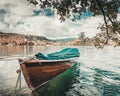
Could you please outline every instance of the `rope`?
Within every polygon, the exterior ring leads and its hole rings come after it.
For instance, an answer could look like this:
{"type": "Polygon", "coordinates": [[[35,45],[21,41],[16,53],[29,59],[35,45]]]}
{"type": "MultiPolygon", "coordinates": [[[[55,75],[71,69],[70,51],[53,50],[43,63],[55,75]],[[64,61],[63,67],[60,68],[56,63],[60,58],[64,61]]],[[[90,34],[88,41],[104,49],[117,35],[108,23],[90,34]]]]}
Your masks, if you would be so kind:
{"type": "Polygon", "coordinates": [[[15,88],[15,92],[16,90],[18,85],[19,84],[19,86],[20,90],[21,88],[21,69],[19,69],[18,71],[17,69],[17,74],[19,70],[19,73],[16,84],[15,88]],[[20,83],[20,84],[19,83],[19,81],[20,83]]]}
{"type": "MultiPolygon", "coordinates": [[[[18,77],[16,82],[16,86],[15,87],[14,92],[16,92],[16,90],[19,84],[19,89],[21,89],[21,70],[22,72],[21,67],[16,71],[16,72],[18,73],[18,77]]],[[[36,57],[28,57],[30,58],[25,58],[21,63],[20,61],[20,65],[29,60],[34,58],[36,57]]]]}

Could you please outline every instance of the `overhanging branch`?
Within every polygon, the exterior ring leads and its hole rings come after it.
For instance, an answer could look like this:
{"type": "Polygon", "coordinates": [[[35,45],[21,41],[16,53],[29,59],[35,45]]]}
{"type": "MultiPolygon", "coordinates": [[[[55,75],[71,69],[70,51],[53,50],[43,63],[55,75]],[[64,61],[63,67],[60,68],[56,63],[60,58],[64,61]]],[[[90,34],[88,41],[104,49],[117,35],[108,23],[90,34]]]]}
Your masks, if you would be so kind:
{"type": "Polygon", "coordinates": [[[100,0],[95,0],[97,4],[103,15],[105,24],[106,26],[106,32],[108,37],[109,37],[108,28],[107,20],[106,19],[106,15],[102,7],[100,0]]]}

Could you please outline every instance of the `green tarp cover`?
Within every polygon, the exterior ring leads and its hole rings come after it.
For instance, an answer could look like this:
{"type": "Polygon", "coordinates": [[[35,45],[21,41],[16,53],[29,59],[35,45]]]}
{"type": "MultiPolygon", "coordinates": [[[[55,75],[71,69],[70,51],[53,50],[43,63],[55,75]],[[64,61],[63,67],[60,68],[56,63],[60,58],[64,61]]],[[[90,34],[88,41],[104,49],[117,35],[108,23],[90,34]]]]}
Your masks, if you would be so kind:
{"type": "Polygon", "coordinates": [[[35,55],[37,58],[37,59],[44,60],[55,60],[68,59],[76,57],[79,57],[80,55],[78,48],[66,48],[64,49],[59,52],[52,53],[45,55],[44,55],[41,53],[39,53],[35,55]]]}

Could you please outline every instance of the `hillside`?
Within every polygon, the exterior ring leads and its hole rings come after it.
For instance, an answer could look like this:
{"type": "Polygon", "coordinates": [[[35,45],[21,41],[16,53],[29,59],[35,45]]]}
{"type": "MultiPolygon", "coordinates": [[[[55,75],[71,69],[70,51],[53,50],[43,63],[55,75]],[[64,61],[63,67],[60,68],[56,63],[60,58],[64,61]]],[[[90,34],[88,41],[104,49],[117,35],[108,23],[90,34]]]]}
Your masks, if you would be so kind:
{"type": "Polygon", "coordinates": [[[113,47],[120,46],[120,37],[116,38],[109,39],[106,44],[104,44],[105,42],[104,38],[101,38],[101,36],[104,37],[105,35],[105,33],[100,33],[96,34],[96,36],[92,38],[84,37],[86,38],[78,38],[80,39],[74,38],[59,39],[53,40],[47,39],[47,38],[42,36],[26,35],[14,33],[4,33],[0,32],[0,45],[14,45],[21,46],[28,45],[32,46],[34,45],[38,46],[36,45],[44,46],[48,45],[59,46],[93,46],[93,45],[98,48],[102,48],[105,46],[103,45],[111,46],[115,46],[113,47]]]}
{"type": "Polygon", "coordinates": [[[16,45],[20,46],[29,45],[37,45],[44,46],[49,45],[58,46],[56,45],[61,46],[70,46],[68,45],[73,46],[91,46],[92,44],[91,45],[91,40],[88,38],[84,40],[81,40],[74,38],[58,39],[54,40],[47,39],[47,38],[42,36],[26,35],[14,33],[4,33],[0,32],[0,45],[16,45]]]}
{"type": "Polygon", "coordinates": [[[27,35],[20,34],[14,33],[4,33],[0,32],[0,44],[3,45],[42,45],[51,44],[53,41],[49,39],[48,39],[45,37],[41,36],[27,35]]]}

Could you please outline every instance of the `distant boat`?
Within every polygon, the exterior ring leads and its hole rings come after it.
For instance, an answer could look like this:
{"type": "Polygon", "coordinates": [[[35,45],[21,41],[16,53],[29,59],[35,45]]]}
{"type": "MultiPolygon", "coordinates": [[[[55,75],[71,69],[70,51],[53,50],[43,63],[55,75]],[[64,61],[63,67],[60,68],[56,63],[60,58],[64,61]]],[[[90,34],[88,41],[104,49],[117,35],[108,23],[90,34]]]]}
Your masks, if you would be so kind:
{"type": "Polygon", "coordinates": [[[38,59],[32,59],[31,61],[31,59],[24,62],[24,60],[20,59],[19,60],[20,65],[25,79],[27,84],[32,91],[33,91],[39,88],[49,81],[50,80],[56,76],[62,73],[66,70],[70,68],[74,63],[72,60],[73,59],[76,57],[79,57],[79,52],[77,48],[66,48],[62,50],[62,51],[49,54],[48,53],[45,57],[44,55],[40,53],[36,54],[36,58],[38,59]]]}

